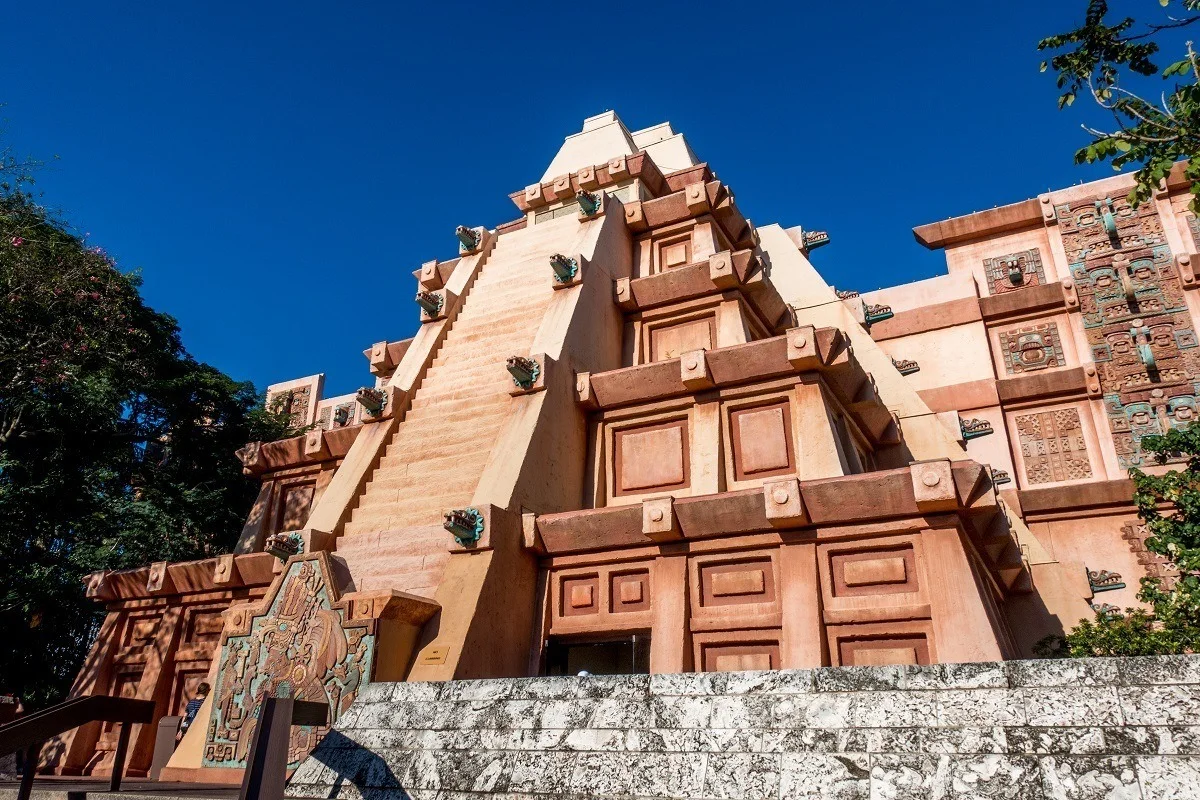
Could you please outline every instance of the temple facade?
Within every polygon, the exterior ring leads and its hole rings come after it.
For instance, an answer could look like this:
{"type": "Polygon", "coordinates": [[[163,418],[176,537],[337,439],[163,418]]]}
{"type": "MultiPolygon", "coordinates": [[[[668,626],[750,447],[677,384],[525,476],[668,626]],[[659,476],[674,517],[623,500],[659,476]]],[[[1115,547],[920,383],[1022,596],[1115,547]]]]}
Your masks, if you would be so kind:
{"type": "MultiPolygon", "coordinates": [[[[510,195],[520,217],[493,228],[461,226],[446,240],[458,252],[415,270],[417,335],[364,350],[371,377],[357,394],[325,399],[321,375],[269,387],[305,435],[246,446],[238,455],[262,486],[235,552],[217,559],[92,575],[87,590],[109,613],[73,691],[153,699],[162,715],[180,714],[201,680],[214,688],[162,777],[227,782],[240,780],[260,698],[274,693],[327,702],[336,720],[369,682],[550,675],[698,672],[1002,660],[1030,656],[1036,643],[1105,608],[1132,605],[1142,576],[1172,577],[1145,548],[1126,470],[1147,465],[1140,440],[1194,420],[1199,372],[1192,259],[1200,233],[1181,174],[1135,212],[1124,199],[1133,181],[1121,176],[915,229],[920,244],[946,252],[947,275],[868,293],[830,287],[809,260],[830,238],[822,232],[747,221],[727,187],[668,123],[632,132],[611,112],[590,118],[565,142],[539,180],[510,195]]],[[[113,745],[109,731],[90,725],[47,747],[47,768],[62,774],[105,774],[113,745]]],[[[153,725],[135,731],[129,767],[144,774],[151,764],[153,725]]],[[[291,744],[294,765],[314,747],[323,731],[296,727],[291,744]]]]}

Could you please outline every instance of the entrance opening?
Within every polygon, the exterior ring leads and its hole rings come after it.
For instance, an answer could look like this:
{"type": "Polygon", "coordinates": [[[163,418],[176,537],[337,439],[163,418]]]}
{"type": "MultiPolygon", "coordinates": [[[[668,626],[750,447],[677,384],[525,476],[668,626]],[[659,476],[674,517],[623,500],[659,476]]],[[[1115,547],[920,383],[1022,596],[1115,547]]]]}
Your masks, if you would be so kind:
{"type": "Polygon", "coordinates": [[[546,651],[546,674],[552,676],[577,675],[583,672],[598,675],[649,674],[650,635],[646,634],[636,634],[628,636],[600,641],[589,641],[550,639],[546,651]]]}

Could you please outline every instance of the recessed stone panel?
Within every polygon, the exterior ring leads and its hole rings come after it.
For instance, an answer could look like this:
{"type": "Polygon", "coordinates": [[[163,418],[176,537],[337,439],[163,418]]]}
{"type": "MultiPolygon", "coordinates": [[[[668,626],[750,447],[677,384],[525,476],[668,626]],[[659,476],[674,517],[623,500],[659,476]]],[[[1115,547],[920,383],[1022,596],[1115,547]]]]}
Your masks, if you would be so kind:
{"type": "Polygon", "coordinates": [[[610,612],[615,613],[625,613],[648,610],[651,604],[651,597],[649,587],[649,572],[644,570],[635,572],[615,573],[610,576],[610,612]]]}
{"type": "Polygon", "coordinates": [[[739,480],[779,475],[795,472],[791,431],[790,408],[788,402],[784,401],[763,406],[735,410],[730,413],[731,436],[733,448],[735,477],[739,480]]]}
{"type": "Polygon", "coordinates": [[[286,485],[282,488],[274,532],[297,530],[303,528],[308,518],[315,492],[315,483],[309,483],[286,485]]]}
{"type": "Polygon", "coordinates": [[[560,615],[565,617],[595,614],[599,612],[599,581],[596,575],[564,577],[561,584],[561,602],[560,615]]]}
{"type": "Polygon", "coordinates": [[[714,606],[760,603],[771,603],[775,601],[776,590],[771,560],[766,558],[733,562],[712,562],[703,564],[699,567],[701,606],[714,606]]]}
{"type": "Polygon", "coordinates": [[[767,670],[779,668],[779,645],[777,641],[770,641],[729,644],[709,644],[702,647],[702,667],[704,672],[729,671],[767,670]]]}
{"type": "Polygon", "coordinates": [[[929,663],[928,643],[924,635],[898,635],[894,636],[881,635],[868,638],[847,638],[839,639],[838,646],[840,666],[877,666],[893,664],[904,665],[929,663]]]}
{"type": "Polygon", "coordinates": [[[649,342],[649,360],[655,362],[676,358],[687,352],[713,349],[716,339],[716,323],[714,313],[705,316],[673,324],[647,326],[649,342]]]}
{"type": "Polygon", "coordinates": [[[686,419],[660,424],[619,430],[615,434],[615,488],[618,495],[682,488],[688,484],[688,428],[686,419]]]}
{"type": "Polygon", "coordinates": [[[914,552],[911,545],[899,548],[882,550],[833,550],[829,555],[834,597],[892,594],[917,592],[918,586],[914,552]]]}

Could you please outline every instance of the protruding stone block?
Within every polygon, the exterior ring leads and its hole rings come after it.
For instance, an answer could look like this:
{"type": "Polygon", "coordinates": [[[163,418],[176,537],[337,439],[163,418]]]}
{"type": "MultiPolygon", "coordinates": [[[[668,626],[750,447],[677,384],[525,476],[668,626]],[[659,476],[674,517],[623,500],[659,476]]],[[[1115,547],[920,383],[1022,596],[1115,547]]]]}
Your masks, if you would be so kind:
{"type": "Polygon", "coordinates": [[[146,588],[149,593],[156,594],[169,594],[175,592],[175,585],[168,572],[169,561],[158,561],[150,565],[146,588]]]}
{"type": "Polygon", "coordinates": [[[214,566],[213,581],[215,585],[234,585],[242,583],[236,560],[235,554],[226,554],[218,557],[214,566]]]}
{"type": "Polygon", "coordinates": [[[374,374],[382,374],[390,371],[394,369],[396,365],[390,354],[387,341],[381,341],[373,344],[370,350],[369,357],[370,370],[374,374]]]}
{"type": "Polygon", "coordinates": [[[623,180],[629,176],[628,163],[627,156],[623,155],[609,160],[608,165],[608,172],[610,180],[614,181],[619,181],[623,180]]]}
{"type": "Polygon", "coordinates": [[[668,497],[643,500],[642,507],[642,531],[645,536],[655,541],[667,541],[681,538],[681,534],[673,508],[673,497],[668,497]]]}
{"type": "Polygon", "coordinates": [[[562,201],[570,198],[573,194],[570,174],[565,174],[554,178],[552,185],[552,190],[555,196],[555,200],[562,201]]]}
{"type": "Polygon", "coordinates": [[[1063,292],[1065,305],[1069,308],[1078,308],[1079,302],[1074,282],[1069,278],[1062,280],[1061,285],[1063,292]]]}
{"type": "Polygon", "coordinates": [[[821,365],[821,359],[819,354],[814,326],[809,325],[790,329],[786,332],[787,350],[787,357],[792,366],[798,370],[818,369],[821,365]]]}
{"type": "Polygon", "coordinates": [[[707,361],[705,350],[694,350],[682,354],[680,358],[681,379],[684,385],[691,391],[697,391],[709,388],[714,384],[707,361]]]}
{"type": "Polygon", "coordinates": [[[109,571],[96,571],[85,577],[85,596],[89,599],[97,601],[106,601],[114,598],[115,594],[108,579],[109,571]]]}
{"type": "Polygon", "coordinates": [[[576,391],[576,399],[579,404],[587,408],[594,408],[598,406],[591,384],[591,376],[589,372],[578,372],[576,375],[575,385],[576,391]]]}
{"type": "Polygon", "coordinates": [[[734,288],[740,283],[734,267],[731,252],[723,251],[709,257],[709,277],[713,284],[721,288],[734,288]]]}
{"type": "Polygon", "coordinates": [[[262,453],[262,442],[250,442],[238,450],[236,454],[243,465],[243,473],[247,475],[251,475],[260,473],[265,470],[266,466],[262,453]]]}
{"type": "Polygon", "coordinates": [[[1056,225],[1058,221],[1056,212],[1051,197],[1048,193],[1043,193],[1038,196],[1043,221],[1045,225],[1056,225]]]}
{"type": "Polygon", "coordinates": [[[631,287],[631,280],[628,278],[618,278],[614,283],[614,299],[618,306],[624,310],[636,310],[636,303],[633,297],[631,287]]]}
{"type": "Polygon", "coordinates": [[[1098,397],[1102,396],[1102,389],[1098,374],[1097,367],[1093,364],[1084,364],[1084,371],[1085,383],[1087,392],[1090,397],[1098,397]]]}
{"type": "Polygon", "coordinates": [[[914,494],[918,508],[924,513],[955,510],[958,506],[958,500],[949,458],[936,460],[915,462],[910,467],[910,472],[914,494]]]}
{"type": "Polygon", "coordinates": [[[798,480],[793,478],[763,482],[763,496],[767,520],[774,526],[796,526],[806,524],[808,520],[798,480]]]}
{"type": "Polygon", "coordinates": [[[1188,288],[1193,288],[1197,285],[1194,268],[1192,254],[1187,253],[1183,253],[1176,256],[1176,264],[1178,273],[1182,284],[1188,288]]]}
{"type": "Polygon", "coordinates": [[[698,182],[689,185],[684,188],[685,199],[689,212],[693,215],[699,215],[711,210],[711,205],[709,201],[704,182],[698,182]]]}
{"type": "Polygon", "coordinates": [[[522,542],[524,549],[540,554],[545,553],[545,546],[537,529],[537,515],[533,512],[522,512],[522,542]]]}
{"type": "Polygon", "coordinates": [[[305,432],[304,453],[307,458],[314,460],[322,460],[330,458],[330,451],[325,438],[325,431],[318,428],[305,432]]]}
{"type": "Polygon", "coordinates": [[[299,533],[303,548],[303,552],[307,553],[327,551],[333,551],[336,541],[336,537],[329,532],[319,530],[309,527],[307,527],[299,531],[299,533]]]}
{"type": "Polygon", "coordinates": [[[545,204],[546,200],[541,183],[537,183],[525,187],[524,198],[527,204],[532,207],[537,207],[545,204]]]}
{"type": "Polygon", "coordinates": [[[418,280],[422,289],[433,291],[443,287],[443,278],[436,259],[423,263],[419,272],[418,280]]]}
{"type": "Polygon", "coordinates": [[[648,226],[644,216],[643,206],[641,201],[631,201],[628,203],[624,204],[624,217],[627,227],[635,231],[645,230],[648,226]]]}
{"type": "Polygon", "coordinates": [[[599,187],[599,182],[595,165],[590,165],[581,168],[576,175],[576,181],[581,189],[590,191],[599,187]]]}

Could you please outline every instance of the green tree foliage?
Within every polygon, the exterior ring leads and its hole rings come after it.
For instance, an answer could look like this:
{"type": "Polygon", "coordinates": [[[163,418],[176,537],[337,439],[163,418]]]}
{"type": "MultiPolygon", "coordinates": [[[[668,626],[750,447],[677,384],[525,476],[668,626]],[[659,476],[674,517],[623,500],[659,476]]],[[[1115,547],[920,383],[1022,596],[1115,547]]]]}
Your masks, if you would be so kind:
{"type": "Polygon", "coordinates": [[[157,560],[185,560],[229,552],[256,490],[233,453],[248,440],[272,440],[289,434],[285,417],[263,409],[253,388],[193,359],[183,348],[175,320],[146,306],[138,293],[139,278],[122,272],[100,248],[90,246],[34,201],[22,163],[6,151],[0,154],[0,628],[6,640],[0,650],[0,691],[20,693],[32,707],[60,699],[69,687],[101,619],[100,606],[84,598],[82,580],[90,571],[141,566],[157,560]]]}
{"type": "Polygon", "coordinates": [[[1168,559],[1180,571],[1176,580],[1164,582],[1154,578],[1143,578],[1138,596],[1151,610],[1128,608],[1124,614],[1097,612],[1095,620],[1084,620],[1059,642],[1047,643],[1046,655],[1097,656],[1175,654],[1200,652],[1200,423],[1193,423],[1188,428],[1142,439],[1142,448],[1153,454],[1159,462],[1187,458],[1184,470],[1171,470],[1157,477],[1133,468],[1130,473],[1135,483],[1134,502],[1150,536],[1146,543],[1147,549],[1168,559]]]}
{"type": "MultiPolygon", "coordinates": [[[[1077,29],[1040,40],[1037,49],[1054,53],[1041,67],[1056,71],[1060,108],[1071,106],[1080,95],[1088,97],[1113,118],[1113,125],[1105,128],[1083,126],[1093,141],[1075,154],[1076,163],[1110,162],[1115,170],[1137,164],[1136,183],[1129,200],[1135,207],[1149,198],[1177,161],[1191,158],[1200,151],[1200,61],[1190,42],[1180,47],[1182,57],[1161,68],[1158,59],[1161,43],[1169,43],[1174,33],[1200,23],[1200,0],[1158,0],[1160,16],[1141,24],[1130,18],[1110,19],[1108,0],[1088,0],[1083,24],[1077,29]],[[1165,83],[1155,86],[1152,76],[1160,76],[1165,83]]],[[[1200,161],[1188,161],[1185,175],[1192,183],[1192,209],[1200,213],[1200,161]]]]}

